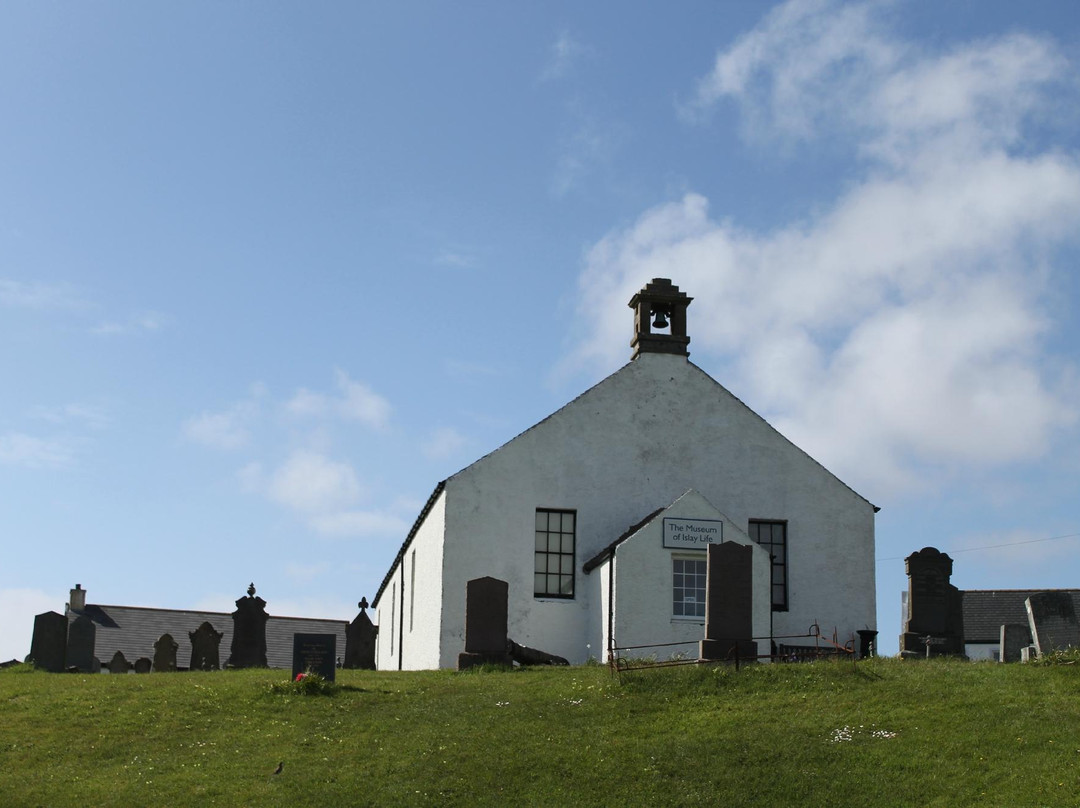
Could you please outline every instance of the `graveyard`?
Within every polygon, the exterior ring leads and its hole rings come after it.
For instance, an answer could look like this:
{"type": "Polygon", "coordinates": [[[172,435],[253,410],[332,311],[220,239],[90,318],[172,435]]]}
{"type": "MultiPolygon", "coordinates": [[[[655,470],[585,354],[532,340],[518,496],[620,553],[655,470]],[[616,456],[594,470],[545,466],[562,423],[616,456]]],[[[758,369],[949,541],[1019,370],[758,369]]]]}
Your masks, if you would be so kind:
{"type": "Polygon", "coordinates": [[[1076,664],[1003,665],[946,659],[912,660],[875,658],[782,665],[706,665],[644,670],[618,676],[602,665],[408,672],[339,669],[331,694],[307,696],[271,691],[289,678],[289,670],[248,669],[141,676],[54,675],[20,666],[0,671],[0,790],[7,805],[148,804],[199,805],[491,805],[502,804],[823,805],[1074,805],[1080,784],[1080,745],[1073,730],[1080,719],[1080,678],[1076,664]]]}

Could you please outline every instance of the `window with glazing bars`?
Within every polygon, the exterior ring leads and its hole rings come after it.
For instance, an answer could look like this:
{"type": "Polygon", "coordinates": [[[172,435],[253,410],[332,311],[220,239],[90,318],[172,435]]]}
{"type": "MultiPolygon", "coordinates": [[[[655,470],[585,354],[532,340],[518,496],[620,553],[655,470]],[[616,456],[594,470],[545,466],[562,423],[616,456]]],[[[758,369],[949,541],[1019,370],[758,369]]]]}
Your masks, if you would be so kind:
{"type": "Polygon", "coordinates": [[[788,588],[786,554],[786,521],[749,520],[749,536],[770,553],[772,561],[771,568],[771,594],[773,611],[788,611],[788,588]]]}
{"type": "Polygon", "coordinates": [[[534,592],[535,596],[570,598],[574,597],[574,585],[575,533],[576,513],[572,511],[545,509],[537,509],[535,519],[534,592]]]}
{"type": "Polygon", "coordinates": [[[689,559],[673,558],[673,617],[705,618],[705,604],[707,563],[705,559],[689,559]]]}

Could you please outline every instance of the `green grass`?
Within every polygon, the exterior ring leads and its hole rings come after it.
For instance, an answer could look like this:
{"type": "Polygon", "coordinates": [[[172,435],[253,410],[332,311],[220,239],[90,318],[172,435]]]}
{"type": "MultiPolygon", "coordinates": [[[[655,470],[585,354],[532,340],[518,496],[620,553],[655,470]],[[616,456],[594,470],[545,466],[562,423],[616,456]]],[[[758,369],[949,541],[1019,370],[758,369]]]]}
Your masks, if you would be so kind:
{"type": "Polygon", "coordinates": [[[133,675],[52,675],[15,668],[0,672],[0,804],[6,806],[183,805],[764,805],[1074,806],[1080,804],[1080,667],[925,661],[876,660],[859,663],[752,666],[744,669],[689,667],[641,671],[617,680],[601,667],[466,672],[339,672],[337,688],[311,696],[282,686],[287,672],[267,671],[133,675]]]}

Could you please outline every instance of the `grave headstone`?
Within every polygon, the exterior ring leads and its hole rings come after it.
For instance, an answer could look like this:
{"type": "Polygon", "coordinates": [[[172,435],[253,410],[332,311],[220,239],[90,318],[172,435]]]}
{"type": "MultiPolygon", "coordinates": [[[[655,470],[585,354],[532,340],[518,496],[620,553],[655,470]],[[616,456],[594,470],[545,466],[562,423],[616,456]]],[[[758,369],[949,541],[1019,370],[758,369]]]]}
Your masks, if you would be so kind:
{"type": "Polygon", "coordinates": [[[31,650],[31,657],[35,666],[50,672],[62,672],[66,669],[65,661],[67,641],[68,621],[64,615],[51,611],[35,616],[31,650]]]}
{"type": "Polygon", "coordinates": [[[909,588],[907,602],[907,617],[900,640],[900,651],[915,651],[924,657],[929,647],[931,655],[958,655],[963,653],[963,636],[962,593],[950,583],[953,561],[949,556],[932,547],[926,547],[904,560],[909,580],[909,588]],[[928,635],[944,641],[928,647],[925,641],[928,635]]]}
{"type": "Polygon", "coordinates": [[[152,666],[152,661],[147,657],[139,657],[134,664],[134,670],[136,674],[147,674],[151,672],[152,666]]]}
{"type": "Polygon", "coordinates": [[[490,577],[484,577],[467,581],[466,605],[465,650],[458,657],[458,669],[462,670],[482,664],[512,665],[512,660],[508,652],[508,582],[490,577]]]}
{"type": "Polygon", "coordinates": [[[343,667],[350,669],[365,669],[372,670],[376,669],[375,654],[376,642],[378,627],[374,626],[366,612],[368,603],[365,597],[358,603],[360,611],[356,618],[346,627],[346,646],[343,667]]]}
{"type": "Polygon", "coordinates": [[[999,662],[1021,662],[1022,649],[1031,644],[1031,638],[1029,627],[1023,624],[1003,624],[1000,628],[999,655],[999,662]]]}
{"type": "Polygon", "coordinates": [[[67,670],[76,669],[82,672],[95,672],[100,669],[100,661],[97,661],[94,655],[96,636],[96,626],[90,618],[84,615],[79,615],[76,619],[70,622],[68,629],[68,636],[66,654],[66,662],[67,670]]]}
{"type": "Polygon", "coordinates": [[[220,642],[223,636],[223,632],[218,632],[210,623],[205,621],[193,632],[188,632],[192,649],[189,670],[220,670],[220,642]]]}
{"type": "Polygon", "coordinates": [[[131,670],[132,666],[126,659],[124,655],[121,651],[117,650],[108,664],[107,667],[110,673],[115,674],[126,674],[131,670]]]}
{"type": "Polygon", "coordinates": [[[753,639],[752,613],[753,599],[753,547],[735,542],[708,545],[707,552],[705,639],[700,641],[699,654],[702,660],[743,659],[755,659],[758,653],[757,644],[753,639]]]}
{"type": "Polygon", "coordinates": [[[1028,614],[1032,639],[1039,655],[1072,647],[1080,647],[1080,628],[1071,596],[1065,592],[1043,592],[1030,596],[1025,602],[1028,614]]]}
{"type": "Polygon", "coordinates": [[[301,673],[316,673],[331,682],[335,680],[336,644],[336,635],[330,634],[296,633],[293,636],[293,651],[292,674],[293,680],[301,673]]]}
{"type": "Polygon", "coordinates": [[[232,615],[233,623],[233,631],[230,657],[225,666],[233,668],[267,667],[266,626],[269,616],[265,610],[266,602],[255,594],[256,590],[253,583],[249,586],[247,597],[238,599],[235,603],[237,608],[232,615]]]}
{"type": "Polygon", "coordinates": [[[177,657],[178,644],[169,633],[165,633],[154,643],[154,654],[152,670],[156,672],[175,672],[177,668],[176,655],[177,657]]]}

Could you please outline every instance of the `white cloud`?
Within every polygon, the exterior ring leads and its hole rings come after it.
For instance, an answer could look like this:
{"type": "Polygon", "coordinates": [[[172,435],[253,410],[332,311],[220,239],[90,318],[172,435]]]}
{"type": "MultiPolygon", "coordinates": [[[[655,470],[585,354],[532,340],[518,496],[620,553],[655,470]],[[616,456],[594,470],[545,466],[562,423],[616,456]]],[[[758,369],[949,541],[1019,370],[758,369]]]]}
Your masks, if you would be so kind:
{"type": "Polygon", "coordinates": [[[102,335],[124,335],[136,333],[157,331],[166,325],[170,318],[158,312],[150,311],[135,315],[122,322],[112,321],[105,321],[90,329],[91,333],[102,335]]]}
{"type": "Polygon", "coordinates": [[[55,439],[45,439],[17,432],[0,433],[0,464],[35,469],[53,469],[69,467],[74,463],[74,455],[66,441],[55,439]]]}
{"type": "Polygon", "coordinates": [[[449,427],[443,427],[436,430],[422,448],[424,455],[432,459],[445,459],[452,456],[466,444],[466,439],[456,429],[449,427]]]}
{"type": "Polygon", "coordinates": [[[548,59],[540,75],[540,82],[553,81],[563,79],[569,76],[578,60],[588,49],[567,31],[563,30],[558,35],[549,50],[548,59]]]}
{"type": "Polygon", "coordinates": [[[34,616],[49,611],[63,613],[64,607],[63,595],[59,598],[41,590],[26,588],[0,589],[0,611],[6,618],[0,622],[0,663],[15,659],[22,661],[30,652],[33,633],[34,616]]]}
{"type": "Polygon", "coordinates": [[[84,308],[87,304],[74,287],[66,283],[49,284],[37,282],[28,283],[7,279],[0,279],[0,305],[16,308],[37,309],[71,309],[84,308]]]}
{"type": "Polygon", "coordinates": [[[204,412],[187,420],[183,426],[183,433],[190,440],[210,447],[229,450],[239,448],[246,445],[250,438],[250,425],[258,412],[258,405],[250,399],[236,403],[224,412],[204,412]]]}
{"type": "Polygon", "coordinates": [[[632,226],[609,234],[590,251],[579,283],[586,333],[566,366],[613,366],[626,358],[626,300],[652,277],[670,277],[696,299],[690,310],[691,352],[725,359],[724,381],[800,445],[850,482],[881,494],[928,481],[960,467],[1011,463],[1040,456],[1061,427],[1077,419],[1076,391],[1068,389],[1058,358],[1045,356],[1044,338],[1050,326],[1045,283],[1056,251],[1074,243],[1080,230],[1080,164],[1072,153],[1026,141],[1023,155],[1008,151],[1052,99],[1063,63],[1050,42],[1020,35],[968,44],[943,55],[921,53],[884,33],[880,4],[786,3],[718,57],[714,71],[698,86],[701,109],[727,96],[737,101],[753,134],[792,139],[810,149],[819,135],[850,142],[861,161],[853,182],[806,219],[758,233],[710,216],[707,200],[695,194],[648,211],[632,226]]]}
{"type": "Polygon", "coordinates": [[[353,468],[346,463],[332,460],[321,454],[311,451],[301,450],[293,453],[271,476],[267,483],[267,493],[274,501],[300,511],[317,515],[347,508],[359,500],[362,494],[362,488],[353,468]]]}
{"type": "Polygon", "coordinates": [[[335,416],[345,420],[358,421],[372,428],[383,428],[388,424],[391,411],[389,402],[362,383],[354,381],[343,370],[337,370],[334,376],[339,395],[330,396],[301,388],[285,405],[286,411],[293,415],[303,417],[318,417],[335,416]]]}
{"type": "Polygon", "coordinates": [[[410,526],[409,522],[393,514],[372,511],[344,510],[315,516],[310,519],[309,525],[320,534],[336,537],[375,537],[403,539],[410,526]]]}
{"type": "Polygon", "coordinates": [[[32,418],[43,420],[56,425],[83,424],[94,429],[101,429],[109,425],[110,419],[105,408],[101,406],[73,403],[65,405],[52,407],[34,407],[29,413],[32,418]]]}

